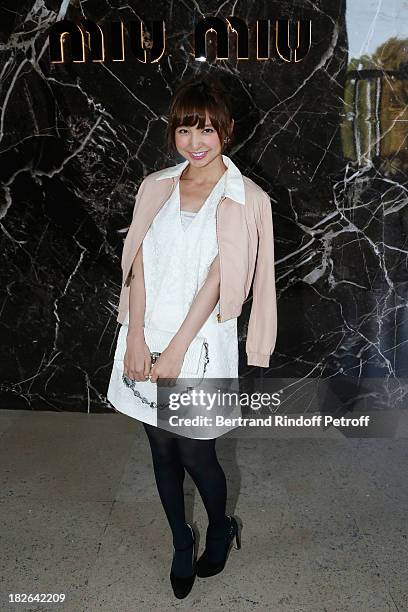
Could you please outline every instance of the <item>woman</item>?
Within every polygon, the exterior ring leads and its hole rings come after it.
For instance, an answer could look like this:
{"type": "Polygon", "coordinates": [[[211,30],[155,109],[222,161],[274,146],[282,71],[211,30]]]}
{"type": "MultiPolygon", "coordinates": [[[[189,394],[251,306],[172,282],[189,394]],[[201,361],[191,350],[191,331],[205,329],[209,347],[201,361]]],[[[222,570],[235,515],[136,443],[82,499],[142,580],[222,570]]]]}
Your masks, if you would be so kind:
{"type": "Polygon", "coordinates": [[[169,148],[178,152],[187,161],[146,176],[137,193],[132,222],[125,240],[122,257],[123,281],[117,319],[121,324],[107,397],[117,410],[142,421],[150,444],[157,487],[172,532],[174,549],[170,577],[175,595],[181,599],[190,592],[196,575],[206,577],[219,573],[224,568],[234,537],[240,549],[240,528],[235,517],[226,515],[226,477],[216,455],[215,443],[218,436],[239,425],[197,430],[185,428],[174,430],[160,417],[157,384],[160,379],[177,380],[186,371],[186,362],[197,364],[196,376],[204,381],[217,378],[238,380],[238,351],[237,318],[250,289],[253,276],[253,301],[247,334],[246,348],[248,365],[267,367],[275,345],[277,320],[274,268],[272,215],[269,196],[257,185],[243,174],[223,152],[231,140],[234,122],[225,92],[218,81],[202,78],[184,83],[177,89],[170,106],[167,136],[169,148]],[[204,553],[196,562],[196,537],[192,526],[185,521],[183,484],[186,469],[200,492],[209,519],[204,553]],[[154,329],[169,334],[169,341],[154,355],[153,350],[154,329]]]}

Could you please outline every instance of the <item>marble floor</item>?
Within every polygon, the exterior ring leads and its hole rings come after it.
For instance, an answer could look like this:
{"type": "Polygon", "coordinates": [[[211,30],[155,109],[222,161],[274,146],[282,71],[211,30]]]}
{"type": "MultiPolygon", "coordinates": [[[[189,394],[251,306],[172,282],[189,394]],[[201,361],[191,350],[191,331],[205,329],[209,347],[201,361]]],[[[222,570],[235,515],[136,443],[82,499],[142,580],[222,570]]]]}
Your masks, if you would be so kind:
{"type": "MultiPolygon", "coordinates": [[[[243,430],[232,438],[229,434],[218,441],[218,454],[229,481],[228,513],[234,513],[243,521],[242,550],[232,549],[226,568],[220,575],[207,579],[197,579],[187,600],[175,600],[168,577],[172,554],[172,541],[154,483],[149,445],[140,423],[120,414],[95,414],[17,411],[0,411],[1,519],[1,610],[139,612],[154,610],[253,610],[281,612],[379,612],[407,610],[407,565],[408,449],[406,432],[393,439],[346,439],[336,430],[327,430],[324,437],[287,436],[273,439],[251,437],[243,430]],[[65,603],[10,603],[12,593],[65,593],[65,603]]],[[[200,554],[205,537],[205,509],[188,475],[185,482],[187,519],[196,523],[201,535],[200,554]]]]}

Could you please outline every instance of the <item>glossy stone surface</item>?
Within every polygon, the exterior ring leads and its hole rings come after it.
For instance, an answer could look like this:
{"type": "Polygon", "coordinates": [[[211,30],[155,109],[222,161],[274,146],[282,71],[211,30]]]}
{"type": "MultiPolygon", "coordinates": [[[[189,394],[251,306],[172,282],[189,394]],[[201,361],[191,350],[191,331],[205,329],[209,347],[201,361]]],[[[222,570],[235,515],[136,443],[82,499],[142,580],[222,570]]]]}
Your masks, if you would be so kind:
{"type": "MultiPolygon", "coordinates": [[[[126,4],[89,1],[80,8],[52,0],[40,3],[23,3],[14,12],[1,9],[0,136],[2,285],[1,316],[1,407],[14,408],[95,411],[112,410],[105,398],[117,329],[115,308],[121,287],[120,256],[124,235],[131,219],[136,190],[145,174],[183,160],[165,154],[164,133],[168,104],[178,80],[210,70],[222,77],[234,100],[236,133],[229,155],[244,174],[256,181],[272,197],[278,301],[278,341],[268,369],[262,370],[263,376],[326,381],[348,408],[368,395],[379,409],[397,405],[404,399],[408,374],[407,168],[408,40],[405,36],[408,12],[405,0],[344,2],[234,2],[234,13],[250,27],[250,59],[234,60],[234,34],[230,34],[230,60],[214,60],[214,44],[208,46],[208,62],[194,60],[194,26],[204,14],[227,18],[232,7],[207,1],[201,15],[196,4],[130,2],[126,4]],[[79,21],[82,16],[98,22],[165,19],[167,48],[159,62],[143,64],[129,54],[125,62],[71,63],[50,64],[47,31],[58,18],[79,21]],[[269,60],[257,60],[254,48],[256,20],[291,18],[312,19],[312,46],[300,63],[286,63],[272,50],[269,60]],[[375,393],[371,394],[371,379],[378,381],[375,393]]],[[[251,304],[249,299],[239,320],[242,377],[250,380],[261,371],[245,364],[245,334],[251,304]]]]}

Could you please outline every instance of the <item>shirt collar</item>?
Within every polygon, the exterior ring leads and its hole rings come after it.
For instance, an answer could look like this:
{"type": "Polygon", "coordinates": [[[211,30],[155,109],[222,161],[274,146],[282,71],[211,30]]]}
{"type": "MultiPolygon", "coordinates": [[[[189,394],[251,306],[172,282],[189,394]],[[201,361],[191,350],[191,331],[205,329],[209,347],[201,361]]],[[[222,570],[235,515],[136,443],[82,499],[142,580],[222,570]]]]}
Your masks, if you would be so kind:
{"type": "MultiPolygon", "coordinates": [[[[227,197],[245,206],[245,192],[243,176],[238,168],[227,155],[222,154],[222,159],[227,167],[224,194],[227,197]]],[[[180,176],[182,172],[190,162],[186,160],[174,166],[173,166],[160,170],[156,179],[158,180],[180,176]]]]}

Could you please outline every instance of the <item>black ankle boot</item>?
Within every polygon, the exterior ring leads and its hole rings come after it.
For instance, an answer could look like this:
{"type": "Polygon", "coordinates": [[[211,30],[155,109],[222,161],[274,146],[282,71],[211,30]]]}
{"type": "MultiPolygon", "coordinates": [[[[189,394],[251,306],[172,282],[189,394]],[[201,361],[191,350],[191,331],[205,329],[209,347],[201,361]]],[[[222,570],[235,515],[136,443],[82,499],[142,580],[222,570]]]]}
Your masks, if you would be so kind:
{"type": "Polygon", "coordinates": [[[190,592],[194,583],[196,575],[196,559],[197,555],[196,546],[196,537],[193,528],[188,524],[192,534],[192,543],[186,547],[180,548],[174,548],[173,561],[177,551],[183,551],[191,549],[191,563],[192,573],[188,576],[176,576],[171,568],[170,579],[175,596],[179,599],[185,598],[190,592]]]}
{"type": "Polygon", "coordinates": [[[236,520],[233,516],[228,516],[229,522],[227,533],[223,536],[215,538],[212,538],[207,535],[206,542],[206,548],[196,564],[196,574],[200,577],[209,577],[220,573],[224,568],[235,536],[236,542],[236,548],[237,550],[241,548],[240,528],[236,520]],[[223,559],[217,563],[211,562],[208,558],[207,547],[207,543],[209,540],[213,541],[218,540],[223,547],[223,559]]]}

